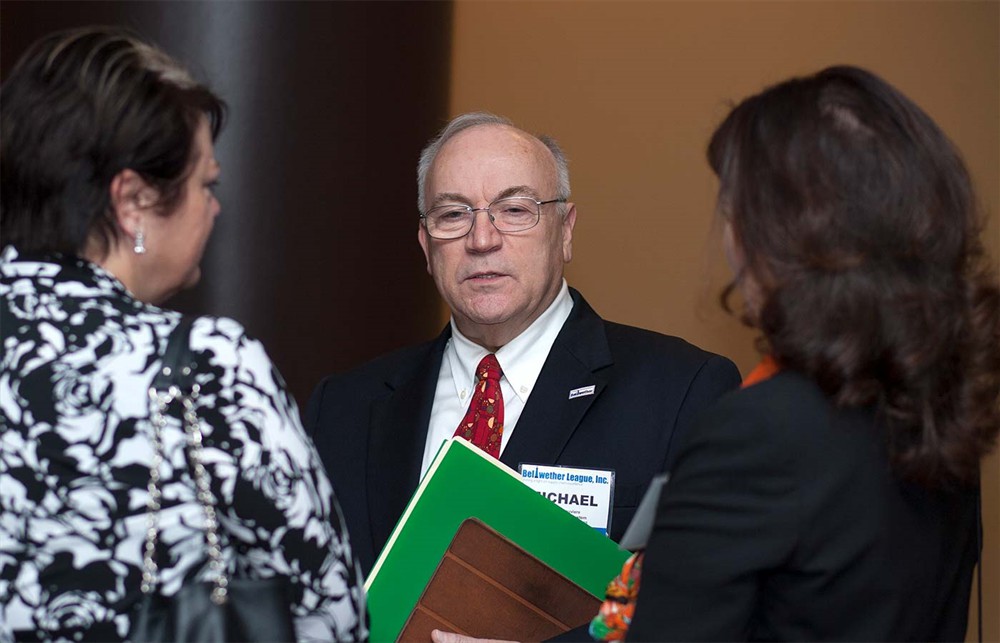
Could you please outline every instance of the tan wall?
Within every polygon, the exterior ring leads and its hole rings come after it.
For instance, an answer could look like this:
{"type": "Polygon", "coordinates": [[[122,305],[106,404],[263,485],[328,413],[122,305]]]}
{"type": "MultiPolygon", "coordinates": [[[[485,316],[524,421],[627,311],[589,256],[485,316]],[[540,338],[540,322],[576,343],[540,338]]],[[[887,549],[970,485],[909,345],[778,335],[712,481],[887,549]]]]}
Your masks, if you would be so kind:
{"type": "MultiPolygon", "coordinates": [[[[727,109],[728,104],[781,79],[842,62],[864,66],[887,78],[930,113],[963,151],[990,217],[987,240],[995,258],[1000,241],[1000,2],[496,2],[458,1],[455,8],[450,107],[453,114],[481,108],[506,115],[525,128],[557,136],[570,156],[574,200],[578,206],[574,259],[567,277],[606,318],[678,335],[734,359],[744,373],[756,363],[751,334],[716,309],[715,296],[725,274],[711,226],[715,183],[703,159],[706,140],[727,109]]],[[[984,580],[985,639],[1000,639],[1000,459],[995,453],[984,478],[987,543],[984,580]]]]}

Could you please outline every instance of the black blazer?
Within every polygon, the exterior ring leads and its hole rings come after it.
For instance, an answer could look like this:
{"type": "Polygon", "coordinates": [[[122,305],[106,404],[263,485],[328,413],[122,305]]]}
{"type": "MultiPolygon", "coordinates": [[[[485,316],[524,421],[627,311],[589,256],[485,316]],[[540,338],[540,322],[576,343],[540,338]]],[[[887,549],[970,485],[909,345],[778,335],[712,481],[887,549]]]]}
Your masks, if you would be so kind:
{"type": "Polygon", "coordinates": [[[933,492],[899,481],[889,470],[884,433],[872,409],[837,410],[813,382],[795,373],[782,373],[769,380],[727,396],[701,418],[679,450],[671,478],[662,494],[652,538],[645,555],[635,615],[627,637],[628,641],[711,640],[775,640],[922,641],[963,640],[976,550],[977,489],[933,492]]]}
{"type": "MultiPolygon", "coordinates": [[[[616,540],[622,536],[651,477],[669,467],[671,446],[688,428],[696,414],[739,383],[739,373],[730,360],[701,350],[677,338],[603,321],[577,292],[571,289],[574,308],[556,339],[500,461],[516,470],[519,463],[541,463],[615,470],[616,476],[610,535],[616,540]],[[567,399],[571,390],[591,385],[596,387],[593,395],[567,399]]],[[[342,506],[355,554],[367,574],[418,484],[428,425],[443,352],[451,333],[448,326],[436,340],[384,356],[348,373],[328,377],[318,385],[307,406],[305,425],[313,436],[342,506]]]]}

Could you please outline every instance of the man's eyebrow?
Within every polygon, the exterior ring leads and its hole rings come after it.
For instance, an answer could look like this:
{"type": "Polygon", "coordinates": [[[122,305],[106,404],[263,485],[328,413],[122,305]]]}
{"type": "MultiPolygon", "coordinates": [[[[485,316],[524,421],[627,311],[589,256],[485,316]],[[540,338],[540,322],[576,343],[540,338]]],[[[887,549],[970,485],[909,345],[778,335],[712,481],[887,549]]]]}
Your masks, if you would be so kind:
{"type": "MultiPolygon", "coordinates": [[[[529,186],[523,185],[519,185],[506,188],[497,194],[493,201],[514,196],[528,196],[537,199],[537,194],[535,190],[529,186]]],[[[431,207],[446,203],[459,203],[469,205],[471,208],[472,202],[465,194],[445,192],[437,194],[434,198],[431,207]]]]}
{"type": "Polygon", "coordinates": [[[537,194],[534,189],[529,186],[521,185],[509,187],[499,193],[494,200],[496,200],[514,196],[528,196],[533,198],[537,198],[537,194]]]}
{"type": "MultiPolygon", "coordinates": [[[[535,199],[538,199],[538,193],[531,187],[527,185],[513,185],[502,190],[492,199],[495,201],[499,199],[505,199],[512,196],[529,196],[535,199]]],[[[445,203],[461,203],[465,205],[472,206],[472,199],[464,195],[457,192],[442,192],[434,196],[434,200],[431,203],[431,207],[445,203]]]]}
{"type": "Polygon", "coordinates": [[[471,204],[470,200],[462,194],[456,193],[439,193],[434,198],[431,205],[433,206],[445,203],[456,203],[471,204]]]}

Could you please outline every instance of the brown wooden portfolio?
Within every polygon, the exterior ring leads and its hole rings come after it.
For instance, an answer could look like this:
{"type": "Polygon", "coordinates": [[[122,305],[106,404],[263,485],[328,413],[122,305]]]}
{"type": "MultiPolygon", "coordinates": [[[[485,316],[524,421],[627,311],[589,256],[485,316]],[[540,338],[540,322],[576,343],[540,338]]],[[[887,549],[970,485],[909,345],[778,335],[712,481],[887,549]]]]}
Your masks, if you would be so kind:
{"type": "Polygon", "coordinates": [[[598,612],[600,600],[530,554],[513,542],[478,520],[471,518],[463,522],[397,639],[406,642],[429,642],[432,629],[455,632],[478,638],[499,639],[528,642],[544,640],[589,622],[598,612]]]}

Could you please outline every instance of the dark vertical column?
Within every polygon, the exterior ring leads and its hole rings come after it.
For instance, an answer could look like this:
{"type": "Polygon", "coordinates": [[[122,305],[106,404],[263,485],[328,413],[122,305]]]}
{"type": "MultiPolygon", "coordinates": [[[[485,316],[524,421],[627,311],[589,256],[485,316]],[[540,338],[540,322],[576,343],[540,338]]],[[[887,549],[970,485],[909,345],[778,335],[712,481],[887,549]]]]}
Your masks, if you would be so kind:
{"type": "Polygon", "coordinates": [[[439,302],[416,241],[417,224],[415,170],[419,150],[447,119],[451,5],[445,2],[40,2],[4,1],[0,26],[0,65],[4,74],[33,39],[52,30],[86,24],[124,24],[156,42],[218,91],[230,105],[230,121],[216,148],[223,171],[219,194],[223,209],[204,259],[202,284],[167,304],[185,312],[234,316],[262,339],[301,404],[322,375],[350,367],[390,349],[427,338],[438,332],[439,302]]]}

